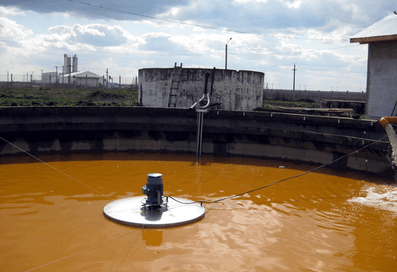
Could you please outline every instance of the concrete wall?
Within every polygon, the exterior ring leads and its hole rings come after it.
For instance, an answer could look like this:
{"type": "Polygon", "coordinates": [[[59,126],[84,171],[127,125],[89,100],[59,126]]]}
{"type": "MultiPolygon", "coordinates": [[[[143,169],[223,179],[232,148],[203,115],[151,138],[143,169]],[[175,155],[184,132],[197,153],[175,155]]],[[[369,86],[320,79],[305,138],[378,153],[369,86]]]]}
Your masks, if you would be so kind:
{"type": "MultiPolygon", "coordinates": [[[[241,71],[217,69],[215,73],[211,103],[220,103],[220,109],[229,110],[252,110],[258,107],[262,106],[263,96],[264,73],[249,71],[241,71]]],[[[140,86],[139,95],[139,100],[142,106],[151,107],[168,107],[173,74],[174,68],[166,68],[164,69],[156,68],[150,69],[139,69],[139,82],[140,86]]],[[[203,96],[205,85],[205,74],[208,73],[212,74],[213,69],[204,69],[182,68],[181,78],[178,87],[176,108],[188,108],[191,106],[203,96]]],[[[211,93],[211,75],[207,83],[207,90],[211,93]]]]}
{"type": "MultiPolygon", "coordinates": [[[[385,151],[389,148],[387,138],[380,142],[376,141],[385,135],[384,129],[376,121],[342,118],[266,112],[210,110],[204,117],[203,155],[238,155],[324,164],[371,144],[369,148],[364,149],[333,164],[334,167],[357,170],[382,175],[392,175],[385,151]]],[[[184,109],[129,107],[8,107],[0,109],[0,136],[27,151],[35,154],[44,153],[55,153],[123,151],[139,151],[196,152],[197,122],[196,111],[184,109]]],[[[0,161],[5,155],[20,154],[23,152],[0,139],[0,161]]]]}
{"type": "Polygon", "coordinates": [[[397,41],[390,41],[388,42],[375,42],[369,43],[368,52],[367,90],[367,95],[366,116],[370,118],[379,118],[385,116],[390,116],[397,101],[397,41]]]}

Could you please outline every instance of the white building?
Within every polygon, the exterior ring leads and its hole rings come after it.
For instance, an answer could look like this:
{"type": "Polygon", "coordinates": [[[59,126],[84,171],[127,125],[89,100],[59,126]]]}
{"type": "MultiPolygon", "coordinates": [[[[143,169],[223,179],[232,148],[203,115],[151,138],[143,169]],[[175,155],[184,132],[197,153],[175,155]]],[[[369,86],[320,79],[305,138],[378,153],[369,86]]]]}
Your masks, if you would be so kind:
{"type": "Polygon", "coordinates": [[[357,42],[361,44],[368,44],[367,84],[366,110],[365,111],[366,118],[372,118],[377,119],[386,116],[397,115],[397,25],[397,15],[394,14],[386,17],[360,32],[350,39],[350,43],[357,42]]]}
{"type": "Polygon", "coordinates": [[[99,87],[103,84],[103,80],[101,76],[89,71],[84,71],[82,72],[76,72],[66,75],[62,76],[60,82],[62,82],[66,84],[69,84],[69,78],[70,80],[70,84],[75,85],[73,86],[90,87],[99,87]]]}

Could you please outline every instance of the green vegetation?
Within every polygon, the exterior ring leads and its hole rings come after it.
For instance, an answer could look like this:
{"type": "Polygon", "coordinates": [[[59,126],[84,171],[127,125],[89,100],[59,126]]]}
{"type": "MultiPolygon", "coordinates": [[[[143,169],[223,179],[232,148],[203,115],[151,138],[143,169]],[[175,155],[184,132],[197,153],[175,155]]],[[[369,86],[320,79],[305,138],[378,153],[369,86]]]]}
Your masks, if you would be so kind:
{"type": "Polygon", "coordinates": [[[32,88],[34,89],[26,88],[16,88],[12,89],[8,88],[0,88],[0,106],[133,106],[137,105],[138,99],[138,89],[88,89],[90,90],[82,89],[54,89],[32,88]]]}
{"type": "Polygon", "coordinates": [[[320,103],[313,101],[297,101],[293,102],[289,101],[271,100],[264,100],[263,107],[265,108],[274,109],[278,107],[292,107],[311,108],[320,108],[320,103]]]}

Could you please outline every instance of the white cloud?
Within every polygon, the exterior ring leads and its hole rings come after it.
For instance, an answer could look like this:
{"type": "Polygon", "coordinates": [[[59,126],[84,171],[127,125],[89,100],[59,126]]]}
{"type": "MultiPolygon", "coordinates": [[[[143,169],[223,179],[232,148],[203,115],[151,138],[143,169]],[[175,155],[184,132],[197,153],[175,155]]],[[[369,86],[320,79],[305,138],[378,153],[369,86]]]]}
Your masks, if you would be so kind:
{"type": "Polygon", "coordinates": [[[234,2],[242,4],[255,3],[266,3],[269,1],[267,0],[234,0],[234,2]]]}
{"type": "Polygon", "coordinates": [[[18,42],[33,34],[32,30],[27,29],[23,26],[11,20],[4,17],[0,17],[0,39],[9,41],[18,42]]]}
{"type": "Polygon", "coordinates": [[[0,16],[25,16],[25,13],[21,11],[17,8],[13,7],[9,7],[9,8],[2,6],[0,6],[0,16]]]}
{"type": "MultiPolygon", "coordinates": [[[[358,86],[365,85],[366,47],[358,45],[350,46],[348,38],[363,28],[382,18],[387,6],[391,1],[379,0],[380,6],[371,7],[366,2],[337,0],[316,1],[312,0],[190,0],[180,4],[170,0],[163,3],[161,13],[147,13],[169,20],[175,20],[192,25],[174,23],[140,17],[138,21],[127,21],[134,20],[114,11],[94,15],[101,20],[93,20],[87,15],[88,9],[84,11],[61,9],[48,7],[46,12],[59,12],[68,16],[68,20],[64,20],[62,16],[55,20],[53,13],[44,13],[26,12],[26,16],[15,19],[7,7],[8,14],[0,22],[0,40],[0,54],[2,60],[1,75],[4,64],[23,70],[23,67],[42,67],[48,70],[55,69],[52,67],[63,63],[63,54],[78,55],[80,68],[103,74],[104,66],[112,70],[112,74],[124,76],[123,71],[131,75],[137,72],[137,69],[147,67],[172,67],[175,62],[184,63],[184,67],[224,67],[225,43],[232,37],[228,47],[228,69],[261,71],[266,73],[266,83],[280,84],[288,82],[285,87],[291,87],[289,83],[294,62],[298,65],[298,84],[310,86],[335,86],[351,90],[358,86]],[[250,32],[255,34],[247,34],[230,32],[226,29],[250,32]],[[117,14],[125,21],[113,21],[117,14]],[[212,26],[218,29],[207,29],[198,25],[212,26]],[[31,27],[42,23],[42,28],[31,27]]],[[[119,1],[124,3],[123,11],[134,11],[131,2],[119,1]]],[[[119,2],[115,5],[107,5],[112,8],[119,9],[119,2]]],[[[106,4],[100,0],[97,4],[106,4]]],[[[143,1],[137,4],[145,6],[143,1]]],[[[91,0],[83,0],[94,4],[91,0]]]]}
{"type": "Polygon", "coordinates": [[[73,27],[63,26],[62,25],[49,28],[49,31],[58,34],[60,38],[61,36],[69,39],[71,43],[79,43],[86,44],[103,47],[110,46],[117,46],[136,39],[120,26],[116,25],[111,26],[102,24],[89,24],[85,25],[75,24],[73,27]]]}

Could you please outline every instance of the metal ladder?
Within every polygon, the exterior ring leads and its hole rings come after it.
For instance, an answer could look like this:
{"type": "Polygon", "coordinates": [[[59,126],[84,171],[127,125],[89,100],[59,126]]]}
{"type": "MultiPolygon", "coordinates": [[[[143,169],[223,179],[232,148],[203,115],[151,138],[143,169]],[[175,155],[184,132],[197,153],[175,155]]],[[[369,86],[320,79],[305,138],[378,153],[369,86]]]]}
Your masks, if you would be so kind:
{"type": "Polygon", "coordinates": [[[175,108],[177,100],[178,91],[179,87],[179,84],[181,80],[182,70],[182,62],[181,64],[178,68],[177,63],[175,63],[174,68],[171,79],[171,84],[169,96],[168,107],[171,108],[175,108]]]}

